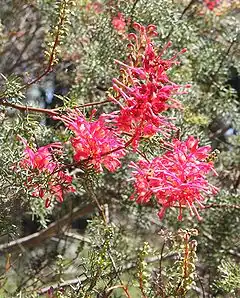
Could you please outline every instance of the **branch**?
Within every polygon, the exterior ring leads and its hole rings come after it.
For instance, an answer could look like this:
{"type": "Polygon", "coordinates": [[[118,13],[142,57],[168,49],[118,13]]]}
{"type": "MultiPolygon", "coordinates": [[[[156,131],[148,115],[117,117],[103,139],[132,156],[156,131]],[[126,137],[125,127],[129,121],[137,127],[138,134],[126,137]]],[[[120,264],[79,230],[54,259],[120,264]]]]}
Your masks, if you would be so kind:
{"type": "Polygon", "coordinates": [[[238,34],[236,38],[237,39],[233,39],[229,46],[227,50],[222,57],[222,58],[219,65],[218,69],[216,71],[213,76],[213,80],[220,70],[223,64],[226,59],[226,58],[229,54],[231,50],[231,49],[237,41],[238,39],[238,34]]]}
{"type": "MultiPolygon", "coordinates": [[[[21,111],[42,113],[51,115],[52,116],[56,116],[60,113],[57,113],[61,110],[59,108],[51,109],[38,108],[29,106],[25,106],[17,104],[11,103],[6,100],[6,101],[1,102],[0,105],[1,105],[14,108],[21,111]]],[[[96,102],[90,103],[88,103],[81,105],[73,107],[73,109],[88,107],[97,105],[101,105],[107,103],[109,103],[109,100],[105,100],[103,101],[96,102]]]]}
{"type": "Polygon", "coordinates": [[[123,285],[118,285],[114,286],[110,287],[112,288],[107,289],[107,292],[109,292],[113,290],[118,288],[122,288],[125,293],[127,298],[131,298],[131,296],[130,295],[127,287],[123,285]]]}
{"type": "Polygon", "coordinates": [[[222,58],[217,69],[209,78],[208,91],[209,91],[214,81],[216,81],[216,77],[220,70],[223,64],[226,59],[227,56],[229,55],[232,48],[237,42],[239,34],[238,34],[235,39],[233,39],[225,53],[222,56],[222,58]]]}
{"type": "MultiPolygon", "coordinates": [[[[215,208],[227,208],[240,209],[240,205],[234,204],[223,204],[211,203],[213,204],[205,205],[204,206],[201,210],[205,211],[204,210],[206,209],[215,208]]],[[[172,208],[176,208],[179,209],[180,207],[179,205],[173,205],[172,208]]],[[[180,206],[182,207],[180,208],[187,209],[188,209],[188,206],[180,206]]]]}
{"type": "Polygon", "coordinates": [[[82,208],[76,208],[70,213],[66,215],[59,220],[51,224],[45,229],[22,238],[3,244],[0,245],[0,253],[19,251],[22,247],[27,248],[34,247],[42,244],[45,240],[57,235],[62,234],[64,233],[63,228],[70,223],[70,222],[88,214],[89,214],[94,211],[95,207],[95,204],[91,203],[82,208]]]}
{"type": "Polygon", "coordinates": [[[213,208],[229,208],[240,209],[240,205],[228,204],[219,204],[213,203],[209,205],[204,205],[203,211],[204,209],[213,208]]]}
{"type": "Polygon", "coordinates": [[[134,20],[134,15],[136,6],[139,1],[140,0],[135,0],[131,9],[130,14],[130,18],[131,22],[130,26],[132,27],[134,20]]]}
{"type": "Polygon", "coordinates": [[[66,1],[64,1],[63,8],[64,13],[60,13],[60,19],[58,24],[55,38],[54,42],[49,59],[48,65],[45,71],[40,75],[36,78],[31,81],[21,88],[20,90],[25,89],[23,88],[28,87],[33,84],[37,82],[42,78],[48,74],[52,69],[53,61],[56,48],[59,42],[60,35],[61,29],[63,25],[65,17],[66,1]]]}
{"type": "MultiPolygon", "coordinates": [[[[178,22],[182,20],[183,17],[186,13],[192,6],[195,2],[198,2],[195,0],[191,0],[187,6],[185,8],[181,14],[180,19],[179,17],[178,22]]],[[[170,37],[173,32],[174,28],[174,26],[172,26],[166,38],[167,39],[171,38],[170,37]]]]}
{"type": "Polygon", "coordinates": [[[101,105],[106,103],[110,103],[110,102],[107,98],[107,100],[96,102],[83,104],[78,106],[73,107],[73,109],[88,107],[97,105],[101,105]]]}
{"type": "Polygon", "coordinates": [[[53,290],[60,288],[62,288],[68,286],[69,286],[80,283],[80,284],[86,280],[88,278],[85,276],[83,277],[81,277],[65,281],[65,282],[53,284],[43,288],[38,291],[39,295],[42,295],[46,293],[50,290],[52,289],[53,290]]]}
{"type": "Polygon", "coordinates": [[[46,109],[33,107],[29,106],[25,106],[8,102],[9,101],[4,101],[0,103],[0,105],[7,106],[7,107],[11,107],[24,112],[24,111],[29,112],[35,112],[47,114],[54,116],[57,116],[58,114],[57,109],[46,109]]]}
{"type": "Polygon", "coordinates": [[[187,6],[186,6],[181,15],[178,21],[180,21],[186,13],[192,6],[194,4],[198,1],[196,0],[191,0],[187,6]]]}

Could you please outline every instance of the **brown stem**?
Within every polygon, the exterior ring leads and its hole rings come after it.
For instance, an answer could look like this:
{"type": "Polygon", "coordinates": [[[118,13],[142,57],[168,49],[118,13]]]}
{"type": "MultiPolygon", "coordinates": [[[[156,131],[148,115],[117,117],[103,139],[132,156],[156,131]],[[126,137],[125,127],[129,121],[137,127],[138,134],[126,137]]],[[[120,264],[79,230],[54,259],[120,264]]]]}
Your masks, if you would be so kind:
{"type": "Polygon", "coordinates": [[[165,297],[164,290],[162,288],[163,284],[162,275],[162,268],[163,254],[166,243],[164,239],[164,241],[161,249],[160,255],[159,266],[159,279],[161,288],[162,296],[165,297]]]}
{"type": "Polygon", "coordinates": [[[150,163],[150,162],[146,155],[138,149],[135,151],[141,156],[149,163],[150,163]]]}
{"type": "Polygon", "coordinates": [[[187,278],[189,275],[188,270],[189,254],[189,236],[190,235],[186,234],[185,239],[185,244],[184,259],[184,274],[183,278],[186,279],[187,279],[187,278]]]}
{"type": "Polygon", "coordinates": [[[131,296],[130,295],[127,287],[123,285],[115,285],[117,286],[113,286],[108,289],[107,288],[107,292],[111,291],[118,288],[122,288],[125,293],[127,298],[131,298],[131,296]]]}
{"type": "Polygon", "coordinates": [[[106,103],[110,103],[110,101],[109,100],[106,100],[102,101],[90,103],[83,104],[78,106],[74,107],[74,109],[88,107],[97,105],[101,105],[106,103]]]}
{"type": "Polygon", "coordinates": [[[240,209],[240,205],[230,204],[219,204],[213,203],[209,205],[205,205],[204,207],[206,207],[202,210],[206,209],[211,208],[229,208],[240,209]]]}
{"type": "Polygon", "coordinates": [[[147,298],[144,292],[144,288],[142,275],[142,271],[140,271],[139,276],[139,287],[142,294],[142,296],[143,298],[147,298]]]}
{"type": "MultiPolygon", "coordinates": [[[[25,106],[8,102],[9,101],[4,101],[0,103],[0,105],[1,105],[14,108],[21,111],[31,112],[35,112],[47,114],[53,116],[57,116],[60,109],[59,108],[51,109],[38,108],[29,106],[25,106]]],[[[104,104],[110,102],[107,100],[103,101],[101,101],[92,103],[88,103],[74,107],[73,109],[82,108],[91,106],[104,104]]]]}
{"type": "MultiPolygon", "coordinates": [[[[234,204],[219,204],[213,203],[209,205],[204,205],[204,208],[202,210],[204,211],[205,209],[216,208],[227,208],[240,209],[240,205],[234,204]]],[[[180,208],[180,206],[179,205],[176,205],[172,206],[172,208],[180,208]]],[[[187,209],[189,207],[187,206],[183,206],[182,204],[181,208],[187,209]]]]}
{"type": "Polygon", "coordinates": [[[0,105],[1,105],[14,108],[21,111],[31,112],[35,112],[47,114],[54,116],[57,116],[58,114],[57,109],[49,109],[37,108],[29,106],[25,106],[8,102],[9,101],[4,101],[0,103],[0,105]]]}
{"type": "Polygon", "coordinates": [[[183,11],[179,19],[180,21],[182,19],[185,14],[191,7],[196,1],[197,0],[191,0],[184,10],[183,11]]]}
{"type": "Polygon", "coordinates": [[[66,1],[64,1],[63,8],[63,13],[61,13],[60,19],[58,25],[54,42],[49,59],[48,65],[45,71],[40,75],[39,76],[28,83],[19,90],[21,90],[37,82],[42,78],[48,74],[52,69],[53,61],[56,48],[59,42],[60,32],[61,28],[62,28],[65,17],[66,1]]]}
{"type": "Polygon", "coordinates": [[[223,64],[226,59],[226,58],[229,54],[232,48],[237,41],[238,39],[239,34],[230,44],[227,50],[222,57],[222,58],[218,67],[216,71],[212,77],[212,81],[213,81],[220,70],[223,64]]]}
{"type": "Polygon", "coordinates": [[[136,6],[139,1],[140,0],[135,0],[131,9],[130,14],[130,20],[131,22],[129,27],[132,27],[134,20],[134,14],[136,6]]]}
{"type": "MultiPolygon", "coordinates": [[[[59,108],[51,109],[38,108],[29,106],[25,106],[8,102],[6,99],[4,102],[3,100],[0,104],[1,105],[14,108],[21,111],[31,112],[35,112],[47,114],[54,116],[57,116],[60,109],[59,108]]],[[[74,107],[73,109],[88,107],[96,105],[101,105],[107,103],[109,103],[109,100],[104,100],[106,101],[101,101],[92,103],[88,103],[74,107]]]]}
{"type": "Polygon", "coordinates": [[[95,202],[100,212],[103,219],[105,225],[107,226],[107,222],[105,214],[103,209],[96,195],[93,190],[94,189],[91,189],[87,188],[87,190],[95,202]]]}

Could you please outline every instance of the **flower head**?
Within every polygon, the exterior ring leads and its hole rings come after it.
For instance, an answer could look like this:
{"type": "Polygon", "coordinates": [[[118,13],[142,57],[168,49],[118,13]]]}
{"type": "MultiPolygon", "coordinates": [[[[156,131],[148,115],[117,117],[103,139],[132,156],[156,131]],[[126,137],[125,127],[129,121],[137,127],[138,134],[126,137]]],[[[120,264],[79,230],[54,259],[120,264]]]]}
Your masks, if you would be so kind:
{"type": "MultiPolygon", "coordinates": [[[[121,107],[119,113],[115,118],[115,122],[117,127],[120,132],[129,133],[133,135],[137,134],[139,138],[143,136],[152,136],[157,132],[161,132],[167,137],[169,129],[174,131],[175,127],[172,123],[170,126],[168,119],[162,113],[170,108],[181,108],[181,104],[172,97],[175,95],[185,93],[180,91],[181,86],[170,81],[166,72],[175,64],[179,64],[176,59],[178,54],[167,60],[162,58],[163,53],[172,45],[169,42],[160,53],[155,49],[152,37],[157,35],[156,27],[152,25],[145,27],[134,22],[134,28],[138,31],[138,35],[131,33],[129,36],[130,43],[128,46],[131,52],[127,64],[117,61],[121,68],[121,79],[113,78],[113,95],[109,95],[109,99],[116,103],[121,107]]],[[[186,52],[184,48],[180,53],[186,52]]]]}
{"type": "Polygon", "coordinates": [[[27,171],[28,178],[26,184],[27,188],[32,189],[32,195],[35,196],[40,197],[45,199],[46,205],[48,207],[51,201],[51,197],[55,197],[58,202],[62,202],[63,200],[64,193],[69,192],[74,192],[75,188],[71,185],[72,181],[72,177],[62,171],[60,163],[56,160],[55,156],[62,153],[62,147],[60,143],[55,143],[44,146],[37,149],[32,149],[30,147],[25,139],[21,138],[22,141],[25,146],[24,155],[23,159],[19,162],[19,166],[23,169],[27,171]],[[41,176],[43,178],[45,183],[39,182],[37,178],[41,176]]]}
{"type": "Polygon", "coordinates": [[[112,22],[112,26],[113,24],[114,29],[120,33],[124,33],[126,29],[126,22],[124,16],[121,12],[118,12],[117,16],[113,17],[112,22]]]}
{"type": "Polygon", "coordinates": [[[189,207],[191,215],[195,214],[199,220],[201,219],[195,205],[196,203],[200,208],[204,208],[203,204],[205,197],[216,193],[218,190],[207,181],[206,176],[211,170],[216,174],[213,167],[213,162],[207,160],[207,158],[211,149],[210,146],[199,147],[199,141],[192,136],[191,136],[185,141],[175,140],[171,151],[169,151],[161,156],[157,157],[150,162],[140,161],[136,164],[132,162],[130,166],[135,169],[132,174],[134,182],[135,192],[133,196],[138,203],[147,203],[154,195],[158,204],[162,206],[162,207],[158,214],[161,220],[164,215],[167,208],[174,206],[180,209],[178,219],[182,219],[182,207],[189,207]]]}
{"type": "Polygon", "coordinates": [[[23,168],[36,169],[40,171],[48,170],[49,173],[52,173],[55,169],[57,164],[53,159],[53,154],[52,156],[53,151],[56,152],[62,149],[61,143],[57,143],[49,144],[45,146],[35,149],[30,148],[30,147],[25,139],[21,138],[21,140],[25,146],[24,152],[25,156],[25,157],[20,163],[23,168]]]}
{"type": "Polygon", "coordinates": [[[98,1],[93,1],[89,2],[86,6],[86,10],[88,11],[92,11],[97,14],[101,13],[103,10],[103,5],[98,1]]]}
{"type": "Polygon", "coordinates": [[[75,109],[75,111],[71,111],[68,115],[54,118],[62,120],[69,129],[73,131],[74,135],[71,139],[71,143],[74,149],[74,160],[77,162],[83,162],[89,166],[93,165],[92,166],[99,172],[103,171],[102,165],[103,166],[112,172],[121,166],[120,158],[121,158],[125,155],[124,144],[120,137],[116,133],[113,128],[108,125],[108,122],[110,115],[101,115],[99,119],[94,121],[87,121],[86,119],[79,110],[75,109]]]}
{"type": "Polygon", "coordinates": [[[221,0],[205,0],[203,1],[206,6],[209,10],[214,10],[221,2],[221,0]]]}

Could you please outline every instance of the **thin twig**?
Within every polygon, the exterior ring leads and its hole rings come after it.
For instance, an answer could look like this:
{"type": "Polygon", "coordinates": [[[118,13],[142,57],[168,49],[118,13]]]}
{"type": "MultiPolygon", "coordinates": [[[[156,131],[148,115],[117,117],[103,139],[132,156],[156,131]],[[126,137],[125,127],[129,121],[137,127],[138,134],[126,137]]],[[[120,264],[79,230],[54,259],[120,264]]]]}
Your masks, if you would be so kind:
{"type": "Polygon", "coordinates": [[[56,33],[54,42],[49,59],[48,65],[45,71],[40,75],[39,76],[28,83],[19,90],[21,90],[34,84],[49,73],[52,69],[53,61],[55,53],[56,48],[59,42],[60,32],[64,22],[65,17],[66,1],[64,1],[63,8],[64,13],[60,14],[60,19],[58,24],[56,33]]]}
{"type": "MultiPolygon", "coordinates": [[[[159,279],[162,286],[162,266],[163,254],[166,242],[164,241],[162,246],[160,254],[159,267],[159,279]]],[[[163,290],[162,291],[163,293],[163,290]]]]}
{"type": "MultiPolygon", "coordinates": [[[[187,6],[185,8],[181,14],[180,19],[179,17],[178,22],[182,20],[183,17],[186,13],[192,6],[196,1],[197,0],[191,0],[187,6]]],[[[172,26],[167,36],[166,35],[166,40],[168,40],[172,34],[174,30],[174,26],[172,26]]]]}
{"type": "Polygon", "coordinates": [[[131,297],[126,286],[122,285],[115,285],[117,286],[113,286],[108,289],[107,288],[107,292],[109,292],[113,290],[118,288],[122,288],[123,289],[125,293],[127,298],[131,298],[131,297]]]}
{"type": "Polygon", "coordinates": [[[209,91],[213,83],[216,79],[216,77],[220,70],[223,64],[226,59],[226,58],[229,54],[233,46],[236,42],[238,38],[239,35],[237,35],[236,39],[232,40],[232,41],[229,46],[227,50],[222,56],[222,58],[217,69],[209,78],[208,90],[206,91],[209,91]]]}
{"type": "Polygon", "coordinates": [[[206,298],[205,293],[204,287],[201,280],[200,276],[197,274],[197,277],[201,287],[202,291],[202,298],[206,298]]]}
{"type": "Polygon", "coordinates": [[[206,209],[213,208],[229,208],[240,209],[240,205],[230,204],[219,204],[213,203],[209,205],[204,205],[204,209],[202,210],[206,209]]]}
{"type": "Polygon", "coordinates": [[[223,53],[225,54],[223,55],[218,68],[212,77],[212,82],[213,80],[220,70],[223,64],[226,59],[226,58],[229,54],[231,50],[231,49],[236,42],[238,38],[238,34],[236,38],[236,39],[233,40],[230,44],[226,52],[227,53],[223,53]]]}
{"type": "Polygon", "coordinates": [[[111,103],[108,99],[107,100],[96,102],[88,103],[73,107],[73,109],[88,107],[98,105],[102,105],[107,103],[111,103]]]}
{"type": "Polygon", "coordinates": [[[184,10],[183,11],[179,19],[180,21],[182,19],[185,14],[191,7],[195,2],[198,2],[195,0],[191,0],[184,10]]]}
{"type": "Polygon", "coordinates": [[[135,0],[131,9],[130,14],[130,22],[131,20],[130,26],[132,26],[134,21],[134,14],[136,6],[139,1],[140,0],[135,0]]]}
{"type": "Polygon", "coordinates": [[[147,298],[146,294],[145,296],[143,281],[142,270],[140,270],[139,275],[139,287],[142,294],[142,296],[143,298],[147,298]]]}
{"type": "MultiPolygon", "coordinates": [[[[21,111],[42,113],[47,114],[53,116],[57,116],[62,109],[62,108],[49,109],[39,108],[28,106],[21,105],[12,103],[6,100],[5,101],[3,100],[0,104],[1,105],[14,108],[21,111]]],[[[101,101],[92,103],[88,103],[81,105],[73,107],[73,109],[82,108],[98,105],[103,105],[101,104],[109,103],[109,100],[104,100],[106,101],[101,101]]]]}
{"type": "Polygon", "coordinates": [[[1,105],[14,108],[20,111],[30,112],[34,112],[48,114],[53,116],[57,116],[58,114],[55,109],[50,109],[38,108],[29,106],[25,106],[8,102],[9,101],[4,101],[0,103],[0,105],[1,105]]]}

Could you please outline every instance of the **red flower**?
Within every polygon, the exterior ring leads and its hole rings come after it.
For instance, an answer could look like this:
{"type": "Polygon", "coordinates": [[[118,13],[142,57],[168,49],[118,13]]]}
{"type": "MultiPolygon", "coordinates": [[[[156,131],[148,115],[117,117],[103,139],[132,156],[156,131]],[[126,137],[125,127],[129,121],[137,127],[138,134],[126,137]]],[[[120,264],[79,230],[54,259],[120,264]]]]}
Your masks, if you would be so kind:
{"type": "MultiPolygon", "coordinates": [[[[135,42],[128,44],[131,51],[129,58],[129,63],[125,64],[119,61],[115,61],[121,66],[121,79],[113,79],[113,84],[114,96],[110,96],[109,99],[118,104],[121,108],[118,115],[114,118],[117,127],[120,132],[128,133],[135,135],[139,138],[143,136],[151,136],[160,131],[168,138],[168,130],[174,130],[175,126],[169,123],[168,118],[161,114],[170,108],[181,108],[181,104],[173,98],[173,95],[183,93],[179,91],[180,86],[170,81],[167,75],[166,71],[171,68],[173,64],[177,64],[176,58],[178,54],[174,55],[171,59],[165,60],[161,57],[165,51],[172,43],[167,44],[159,54],[155,49],[151,38],[157,34],[155,26],[151,25],[145,27],[135,23],[134,27],[139,33],[139,37],[133,33],[129,34],[129,39],[135,42]]],[[[181,53],[186,51],[184,48],[181,53]]]]}
{"type": "Polygon", "coordinates": [[[32,195],[38,197],[44,198],[46,201],[46,207],[48,207],[50,203],[52,197],[55,197],[58,202],[62,202],[64,193],[69,192],[74,192],[75,188],[71,185],[72,181],[72,177],[60,170],[62,165],[54,159],[54,155],[58,155],[62,153],[62,147],[60,143],[55,143],[44,146],[37,149],[31,149],[25,139],[21,138],[22,142],[26,146],[24,152],[24,158],[19,162],[19,166],[23,169],[28,170],[28,181],[26,184],[27,187],[32,190],[32,195]],[[46,184],[42,185],[37,182],[37,177],[41,175],[46,178],[46,184]]]}
{"type": "Polygon", "coordinates": [[[121,12],[118,12],[117,16],[113,17],[112,22],[112,26],[113,24],[114,29],[120,33],[124,33],[126,29],[126,22],[124,16],[121,12]]]}
{"type": "Polygon", "coordinates": [[[51,173],[53,172],[56,166],[56,162],[53,162],[53,157],[51,153],[51,151],[55,151],[63,149],[62,148],[61,143],[55,143],[51,144],[41,147],[36,150],[31,149],[25,139],[21,138],[21,140],[25,146],[26,146],[24,151],[25,155],[25,159],[23,159],[20,163],[23,168],[26,168],[37,169],[40,171],[46,170],[46,169],[51,173]]]}
{"type": "Polygon", "coordinates": [[[83,161],[88,165],[93,165],[95,169],[99,172],[103,171],[103,165],[111,172],[115,171],[117,168],[121,166],[120,158],[122,158],[125,154],[124,145],[123,141],[119,138],[113,129],[107,124],[110,119],[111,115],[103,115],[97,120],[90,122],[86,120],[80,111],[76,109],[75,111],[71,111],[68,115],[59,117],[53,117],[56,119],[62,120],[68,128],[74,132],[75,136],[71,138],[71,142],[74,149],[74,157],[75,161],[79,162],[83,161]]]}
{"type": "Polygon", "coordinates": [[[97,14],[101,13],[103,10],[103,6],[100,2],[96,1],[93,1],[89,3],[86,6],[86,10],[88,11],[92,10],[93,11],[97,14]]]}
{"type": "Polygon", "coordinates": [[[178,140],[174,140],[172,150],[152,160],[150,163],[145,161],[140,161],[136,164],[131,162],[130,167],[134,168],[133,176],[135,191],[133,197],[136,197],[136,201],[139,203],[145,203],[149,202],[152,196],[155,196],[157,203],[163,207],[158,214],[160,219],[162,219],[167,208],[174,206],[178,206],[180,211],[177,219],[182,220],[182,207],[189,207],[191,215],[195,214],[200,221],[201,218],[196,208],[195,204],[203,208],[202,202],[205,200],[204,195],[208,196],[208,195],[217,193],[217,189],[206,180],[206,176],[211,170],[215,173],[212,162],[207,162],[206,159],[208,156],[211,149],[210,146],[198,147],[199,141],[190,136],[186,141],[182,142],[178,140]]]}
{"type": "Polygon", "coordinates": [[[214,10],[214,8],[218,6],[220,4],[221,0],[203,0],[204,4],[206,5],[209,10],[214,10]]]}

